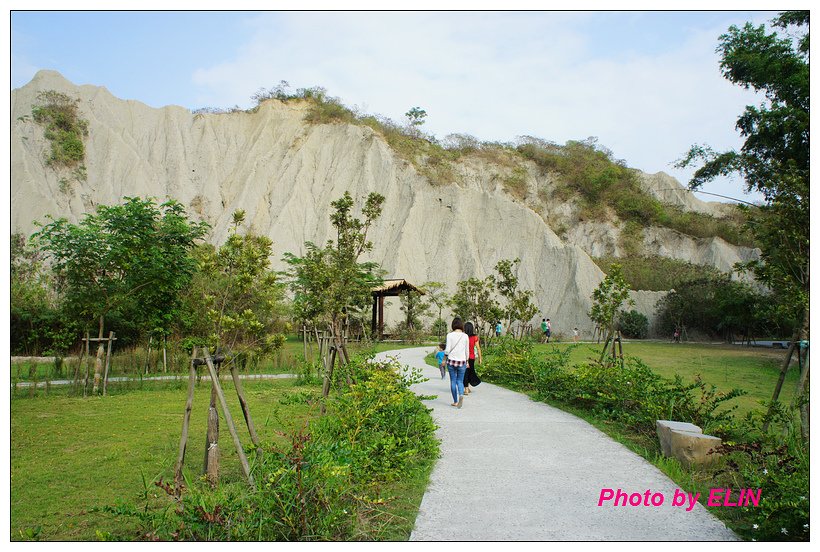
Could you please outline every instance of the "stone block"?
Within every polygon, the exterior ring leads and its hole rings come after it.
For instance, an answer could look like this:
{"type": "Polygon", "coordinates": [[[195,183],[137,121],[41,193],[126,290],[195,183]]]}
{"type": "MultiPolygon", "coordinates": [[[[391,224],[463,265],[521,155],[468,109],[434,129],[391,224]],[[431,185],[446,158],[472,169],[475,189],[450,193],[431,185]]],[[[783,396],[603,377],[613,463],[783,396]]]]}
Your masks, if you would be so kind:
{"type": "Polygon", "coordinates": [[[672,430],[670,433],[670,441],[671,455],[679,460],[681,464],[687,467],[707,465],[717,460],[720,454],[709,452],[720,446],[723,442],[720,438],[699,432],[672,430]]]}
{"type": "Polygon", "coordinates": [[[678,431],[685,431],[695,433],[702,433],[702,429],[694,424],[684,422],[664,420],[656,420],[656,432],[658,436],[663,455],[668,457],[672,456],[671,444],[671,433],[673,430],[678,431]]]}

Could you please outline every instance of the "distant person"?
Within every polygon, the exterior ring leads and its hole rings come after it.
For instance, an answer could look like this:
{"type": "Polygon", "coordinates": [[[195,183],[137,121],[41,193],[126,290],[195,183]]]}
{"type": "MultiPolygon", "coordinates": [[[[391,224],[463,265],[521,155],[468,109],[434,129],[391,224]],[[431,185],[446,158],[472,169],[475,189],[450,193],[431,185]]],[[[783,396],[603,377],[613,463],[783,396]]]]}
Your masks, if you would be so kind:
{"type": "Polygon", "coordinates": [[[681,333],[679,328],[677,327],[676,327],[673,334],[673,342],[678,343],[680,342],[680,335],[681,333]]]}
{"type": "Polygon", "coordinates": [[[495,327],[495,336],[498,337],[501,335],[502,329],[503,329],[500,321],[498,321],[495,327]]]}
{"type": "Polygon", "coordinates": [[[547,323],[545,318],[542,318],[542,321],[540,325],[543,337],[542,338],[543,342],[546,342],[547,338],[547,323]]]}
{"type": "Polygon", "coordinates": [[[550,343],[549,342],[551,335],[551,323],[550,319],[546,319],[546,328],[544,334],[545,332],[546,343],[550,343]]]}
{"type": "Polygon", "coordinates": [[[478,335],[476,335],[473,323],[468,321],[465,325],[464,330],[469,338],[469,347],[468,366],[464,378],[464,394],[469,395],[472,391],[471,387],[477,387],[481,382],[475,370],[475,361],[477,356],[480,365],[482,362],[482,358],[478,335]]]}
{"type": "Polygon", "coordinates": [[[573,340],[576,344],[578,342],[580,333],[578,328],[576,326],[573,330],[573,340]]]}
{"type": "Polygon", "coordinates": [[[445,351],[446,343],[443,342],[439,344],[439,350],[436,354],[435,357],[438,363],[441,375],[441,379],[444,379],[446,373],[445,360],[445,351]]]}
{"type": "Polygon", "coordinates": [[[447,357],[447,367],[450,377],[450,386],[454,402],[450,405],[461,409],[463,404],[464,388],[464,377],[468,363],[469,338],[464,331],[464,323],[460,317],[455,317],[451,325],[452,331],[447,334],[445,346],[445,354],[447,357]]]}

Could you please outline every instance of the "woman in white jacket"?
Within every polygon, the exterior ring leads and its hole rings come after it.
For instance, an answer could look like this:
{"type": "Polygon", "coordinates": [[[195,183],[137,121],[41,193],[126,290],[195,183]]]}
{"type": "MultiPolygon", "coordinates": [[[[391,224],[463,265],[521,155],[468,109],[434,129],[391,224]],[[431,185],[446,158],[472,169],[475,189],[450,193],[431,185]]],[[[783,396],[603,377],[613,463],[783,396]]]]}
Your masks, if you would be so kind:
{"type": "Polygon", "coordinates": [[[461,408],[463,403],[464,387],[464,378],[468,362],[469,346],[469,338],[464,331],[464,323],[460,317],[455,317],[451,325],[452,331],[447,334],[446,340],[445,353],[447,356],[447,367],[450,378],[450,386],[453,399],[451,406],[461,408]]]}

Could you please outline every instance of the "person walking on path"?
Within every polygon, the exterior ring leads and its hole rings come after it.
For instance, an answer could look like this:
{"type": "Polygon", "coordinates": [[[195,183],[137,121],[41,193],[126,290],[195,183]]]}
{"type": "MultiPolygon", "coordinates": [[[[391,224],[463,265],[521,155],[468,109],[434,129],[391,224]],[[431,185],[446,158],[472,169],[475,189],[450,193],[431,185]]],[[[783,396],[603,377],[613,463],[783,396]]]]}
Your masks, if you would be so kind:
{"type": "Polygon", "coordinates": [[[547,327],[548,329],[547,323],[545,318],[542,318],[542,320],[541,325],[540,325],[543,336],[543,342],[547,342],[547,327]]]}
{"type": "Polygon", "coordinates": [[[464,323],[460,317],[455,317],[451,325],[452,331],[447,334],[445,353],[447,360],[447,367],[450,377],[450,385],[453,402],[451,406],[461,408],[463,404],[464,388],[464,376],[466,372],[468,356],[469,337],[464,332],[464,323]]]}
{"type": "Polygon", "coordinates": [[[495,327],[495,335],[496,337],[500,337],[502,330],[502,326],[500,321],[497,321],[497,323],[495,327]]]}
{"type": "Polygon", "coordinates": [[[546,325],[544,333],[546,339],[546,343],[549,343],[551,335],[551,324],[550,319],[546,319],[545,323],[546,325]]]}
{"type": "Polygon", "coordinates": [[[482,358],[478,335],[475,332],[473,322],[466,322],[464,330],[469,338],[469,352],[468,365],[464,379],[464,394],[468,395],[472,393],[472,388],[477,386],[482,382],[475,370],[476,355],[480,365],[482,362],[482,358]]]}
{"type": "Polygon", "coordinates": [[[445,362],[446,357],[445,352],[446,344],[442,342],[439,345],[439,350],[436,354],[435,357],[439,367],[441,375],[441,379],[444,379],[446,373],[445,362]]]}

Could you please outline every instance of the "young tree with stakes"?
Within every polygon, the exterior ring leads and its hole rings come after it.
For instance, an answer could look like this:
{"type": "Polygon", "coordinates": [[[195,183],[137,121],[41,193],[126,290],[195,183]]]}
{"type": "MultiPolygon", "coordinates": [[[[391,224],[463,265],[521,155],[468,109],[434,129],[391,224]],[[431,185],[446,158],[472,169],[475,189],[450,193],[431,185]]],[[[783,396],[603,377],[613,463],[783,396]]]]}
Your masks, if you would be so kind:
{"type": "Polygon", "coordinates": [[[347,311],[354,307],[364,308],[371,300],[371,290],[382,282],[376,262],[359,262],[360,255],[372,249],[373,245],[367,238],[368,232],[375,220],[380,216],[385,197],[375,192],[369,194],[362,209],[363,221],[353,216],[354,200],[348,191],[342,197],[330,203],[334,210],[330,218],[337,233],[335,242],[329,239],[323,248],[309,242],[305,243],[306,252],[301,258],[287,252],[283,258],[289,265],[290,287],[294,294],[294,310],[301,319],[327,324],[334,342],[330,363],[324,378],[323,395],[327,397],[333,375],[333,370],[337,355],[342,355],[341,362],[347,363],[347,352],[342,341],[342,330],[347,311]]]}
{"type": "Polygon", "coordinates": [[[186,288],[196,268],[190,253],[194,245],[206,232],[208,224],[189,221],[181,204],[172,199],[158,206],[152,200],[126,197],[123,204],[111,206],[100,205],[95,214],[87,214],[78,225],[61,218],[44,225],[32,238],[50,258],[66,301],[79,315],[98,322],[98,348],[94,374],[93,394],[98,391],[102,370],[103,338],[106,315],[114,309],[131,307],[130,313],[150,329],[157,326],[164,327],[176,316],[181,290],[186,288]]]}

